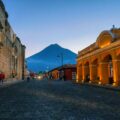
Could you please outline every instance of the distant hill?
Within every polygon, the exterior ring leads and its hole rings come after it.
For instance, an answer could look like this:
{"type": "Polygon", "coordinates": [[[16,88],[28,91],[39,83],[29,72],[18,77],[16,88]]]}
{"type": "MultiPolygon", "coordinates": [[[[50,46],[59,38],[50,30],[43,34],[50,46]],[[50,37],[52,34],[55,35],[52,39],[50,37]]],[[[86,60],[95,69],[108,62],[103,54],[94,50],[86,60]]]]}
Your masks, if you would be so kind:
{"type": "Polygon", "coordinates": [[[73,52],[68,49],[63,48],[57,44],[51,44],[51,45],[47,47],[41,51],[31,56],[26,59],[27,63],[28,69],[29,70],[36,72],[42,71],[46,71],[50,70],[54,68],[62,65],[61,54],[63,54],[63,64],[74,64],[76,63],[76,59],[77,55],[73,52]]]}

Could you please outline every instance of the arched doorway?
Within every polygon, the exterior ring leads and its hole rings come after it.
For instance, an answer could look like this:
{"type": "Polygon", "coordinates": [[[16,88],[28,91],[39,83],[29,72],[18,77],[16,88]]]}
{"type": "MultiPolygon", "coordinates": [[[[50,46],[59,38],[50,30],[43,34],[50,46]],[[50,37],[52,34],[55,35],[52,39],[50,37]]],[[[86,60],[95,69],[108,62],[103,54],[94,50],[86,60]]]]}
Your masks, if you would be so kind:
{"type": "Polygon", "coordinates": [[[78,67],[78,71],[77,72],[78,78],[77,78],[79,83],[81,80],[82,82],[82,64],[79,64],[78,67]]]}
{"type": "Polygon", "coordinates": [[[98,67],[98,59],[94,59],[96,60],[92,61],[90,68],[90,78],[91,82],[96,83],[100,82],[99,81],[98,67]]]}
{"type": "Polygon", "coordinates": [[[86,62],[84,65],[84,80],[85,82],[89,82],[90,80],[90,69],[89,62],[86,62]]]}
{"type": "Polygon", "coordinates": [[[114,82],[113,77],[113,67],[112,56],[111,55],[107,55],[104,59],[103,61],[105,65],[106,66],[102,69],[105,69],[105,77],[107,81],[106,82],[106,83],[111,84],[115,83],[114,82]]]}

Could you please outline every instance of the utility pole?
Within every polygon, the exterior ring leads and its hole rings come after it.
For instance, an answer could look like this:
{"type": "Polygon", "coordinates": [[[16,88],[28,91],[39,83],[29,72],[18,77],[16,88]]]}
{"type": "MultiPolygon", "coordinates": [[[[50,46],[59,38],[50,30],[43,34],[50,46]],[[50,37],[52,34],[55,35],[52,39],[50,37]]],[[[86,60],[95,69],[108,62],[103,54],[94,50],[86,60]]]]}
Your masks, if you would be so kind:
{"type": "Polygon", "coordinates": [[[63,67],[63,53],[61,53],[56,57],[59,57],[61,60],[61,67],[63,67]]]}

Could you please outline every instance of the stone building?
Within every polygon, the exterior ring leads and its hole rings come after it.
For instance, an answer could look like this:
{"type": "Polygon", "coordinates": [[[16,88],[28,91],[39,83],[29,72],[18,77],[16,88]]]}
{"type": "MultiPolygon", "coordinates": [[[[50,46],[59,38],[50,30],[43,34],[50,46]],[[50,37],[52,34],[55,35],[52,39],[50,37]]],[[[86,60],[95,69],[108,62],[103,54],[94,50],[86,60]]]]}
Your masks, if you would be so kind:
{"type": "Polygon", "coordinates": [[[5,9],[5,7],[2,1],[0,0],[0,71],[5,73],[6,80],[7,79],[16,78],[16,79],[20,79],[24,78],[24,73],[25,69],[24,71],[25,65],[25,46],[21,44],[21,41],[20,40],[16,35],[12,29],[8,21],[8,15],[5,9]]]}
{"type": "Polygon", "coordinates": [[[114,27],[110,30],[108,30],[101,32],[97,39],[95,43],[92,44],[86,48],[81,51],[78,52],[77,63],[77,82],[86,82],[100,84],[106,85],[107,84],[118,86],[120,85],[120,30],[114,27]]]}

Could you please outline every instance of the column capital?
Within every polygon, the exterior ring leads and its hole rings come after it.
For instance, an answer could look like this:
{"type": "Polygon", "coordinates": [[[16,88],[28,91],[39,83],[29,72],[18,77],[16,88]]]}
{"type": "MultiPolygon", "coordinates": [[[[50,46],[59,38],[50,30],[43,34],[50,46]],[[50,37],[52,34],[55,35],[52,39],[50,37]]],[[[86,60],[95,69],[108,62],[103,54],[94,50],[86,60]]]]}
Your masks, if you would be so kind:
{"type": "Polygon", "coordinates": [[[101,62],[98,64],[108,64],[108,62],[101,62]]]}
{"type": "Polygon", "coordinates": [[[97,65],[93,64],[88,65],[91,67],[97,67],[97,65]]]}

